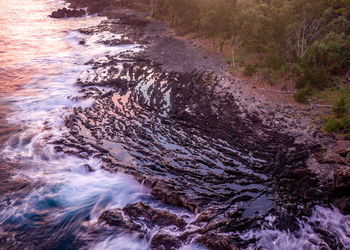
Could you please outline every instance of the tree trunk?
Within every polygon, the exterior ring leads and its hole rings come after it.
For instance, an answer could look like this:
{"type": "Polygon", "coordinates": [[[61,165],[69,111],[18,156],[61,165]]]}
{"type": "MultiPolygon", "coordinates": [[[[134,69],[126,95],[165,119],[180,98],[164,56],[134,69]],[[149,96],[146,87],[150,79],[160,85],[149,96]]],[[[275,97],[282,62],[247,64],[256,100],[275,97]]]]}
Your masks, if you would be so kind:
{"type": "Polygon", "coordinates": [[[231,57],[232,62],[232,66],[235,68],[236,67],[235,62],[235,44],[234,39],[232,34],[231,39],[231,55],[232,59],[231,57]]]}
{"type": "Polygon", "coordinates": [[[153,17],[154,13],[154,0],[150,0],[150,16],[153,17]]]}

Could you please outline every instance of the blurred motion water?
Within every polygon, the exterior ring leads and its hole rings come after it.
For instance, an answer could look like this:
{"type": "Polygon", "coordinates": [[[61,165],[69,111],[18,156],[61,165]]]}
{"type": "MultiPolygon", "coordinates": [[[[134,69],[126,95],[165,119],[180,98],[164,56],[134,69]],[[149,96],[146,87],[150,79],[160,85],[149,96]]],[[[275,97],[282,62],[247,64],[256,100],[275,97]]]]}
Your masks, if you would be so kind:
{"type": "MultiPolygon", "coordinates": [[[[130,177],[118,174],[113,175],[101,170],[99,161],[92,159],[83,159],[56,153],[52,145],[47,145],[45,138],[59,136],[62,131],[61,126],[63,117],[69,107],[92,105],[90,100],[78,102],[69,97],[79,95],[78,90],[74,85],[79,73],[88,68],[83,64],[90,59],[116,50],[120,51],[127,48],[114,48],[95,44],[94,49],[86,46],[79,46],[78,42],[85,36],[73,30],[97,24],[104,18],[93,16],[60,20],[47,18],[51,12],[64,5],[63,1],[32,0],[17,1],[16,0],[0,1],[0,145],[2,149],[0,155],[0,184],[0,248],[33,249],[67,249],[78,248],[88,244],[93,248],[93,240],[98,244],[105,244],[104,239],[119,239],[104,232],[101,237],[88,237],[89,228],[93,227],[102,209],[125,206],[127,203],[149,198],[148,192],[138,183],[130,177]],[[85,166],[92,168],[94,172],[88,171],[85,166]]],[[[148,245],[145,241],[124,236],[120,236],[126,249],[139,249],[148,245]]],[[[96,234],[96,229],[90,229],[96,234]]]]}

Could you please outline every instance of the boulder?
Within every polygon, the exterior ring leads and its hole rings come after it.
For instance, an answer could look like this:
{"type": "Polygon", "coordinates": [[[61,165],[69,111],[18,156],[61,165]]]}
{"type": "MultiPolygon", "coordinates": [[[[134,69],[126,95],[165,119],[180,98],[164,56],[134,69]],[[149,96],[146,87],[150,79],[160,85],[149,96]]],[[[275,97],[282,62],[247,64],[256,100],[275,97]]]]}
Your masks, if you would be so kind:
{"type": "Polygon", "coordinates": [[[334,151],[329,150],[324,154],[321,157],[320,162],[323,163],[332,163],[341,164],[345,164],[345,158],[344,158],[338,154],[334,151]]]}
{"type": "Polygon", "coordinates": [[[127,220],[127,219],[123,217],[122,212],[118,209],[111,211],[105,211],[100,215],[99,219],[101,222],[101,220],[105,221],[110,225],[118,227],[120,229],[134,230],[139,231],[141,228],[141,226],[132,222],[133,221],[127,220]]]}
{"type": "Polygon", "coordinates": [[[160,226],[167,226],[174,225],[180,228],[184,228],[186,224],[186,222],[181,218],[177,217],[177,216],[166,211],[160,210],[155,209],[149,206],[149,205],[142,202],[140,202],[133,204],[129,204],[123,208],[124,213],[133,219],[143,218],[150,222],[160,226]]]}
{"type": "Polygon", "coordinates": [[[350,163],[350,152],[349,152],[346,157],[346,162],[349,163],[350,163]]]}
{"type": "Polygon", "coordinates": [[[340,212],[346,215],[350,215],[350,197],[344,196],[340,198],[335,200],[335,204],[338,208],[340,212]]]}
{"type": "Polygon", "coordinates": [[[338,189],[344,189],[342,188],[350,189],[350,166],[344,166],[340,168],[335,175],[335,187],[338,189]]]}
{"type": "Polygon", "coordinates": [[[58,11],[53,11],[51,15],[49,16],[52,18],[62,18],[77,17],[81,17],[85,15],[86,15],[86,11],[83,9],[71,9],[63,8],[61,9],[56,10],[58,11]]]}
{"type": "Polygon", "coordinates": [[[202,244],[210,250],[238,250],[238,249],[234,244],[230,243],[229,239],[226,236],[214,234],[215,233],[207,233],[197,239],[198,242],[202,244]]]}
{"type": "Polygon", "coordinates": [[[175,237],[165,234],[158,233],[152,238],[151,243],[151,249],[158,250],[172,250],[179,249],[181,245],[180,240],[175,238],[175,237]]]}
{"type": "Polygon", "coordinates": [[[350,141],[340,140],[339,142],[338,140],[336,147],[334,148],[334,152],[338,154],[346,156],[350,151],[350,141]]]}

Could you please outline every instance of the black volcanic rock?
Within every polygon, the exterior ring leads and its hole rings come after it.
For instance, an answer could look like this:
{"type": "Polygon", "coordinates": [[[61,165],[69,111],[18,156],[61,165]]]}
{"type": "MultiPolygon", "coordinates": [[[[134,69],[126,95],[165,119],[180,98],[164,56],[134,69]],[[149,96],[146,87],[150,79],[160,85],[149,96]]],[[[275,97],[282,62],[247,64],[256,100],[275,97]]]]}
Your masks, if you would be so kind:
{"type": "Polygon", "coordinates": [[[51,15],[49,16],[52,18],[64,18],[77,17],[81,17],[85,15],[86,15],[86,11],[83,9],[71,9],[63,8],[61,9],[56,10],[58,11],[53,11],[51,15]]]}

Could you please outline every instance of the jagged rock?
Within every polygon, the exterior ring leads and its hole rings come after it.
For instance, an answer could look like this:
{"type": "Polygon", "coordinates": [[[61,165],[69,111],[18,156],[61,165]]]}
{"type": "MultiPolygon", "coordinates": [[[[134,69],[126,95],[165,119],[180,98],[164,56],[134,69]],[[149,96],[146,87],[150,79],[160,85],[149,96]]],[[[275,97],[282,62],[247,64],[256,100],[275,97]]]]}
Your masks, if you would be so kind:
{"type": "Polygon", "coordinates": [[[349,152],[346,157],[346,162],[349,163],[350,163],[350,152],[349,152]]]}
{"type": "Polygon", "coordinates": [[[238,250],[238,248],[225,236],[221,235],[217,235],[213,233],[207,233],[197,239],[198,242],[202,244],[210,250],[238,250]]]}
{"type": "Polygon", "coordinates": [[[318,187],[318,181],[315,177],[310,171],[306,169],[299,168],[291,171],[287,171],[282,175],[280,177],[280,186],[287,190],[289,194],[293,196],[310,200],[316,200],[321,198],[321,193],[317,191],[318,187]]]}
{"type": "Polygon", "coordinates": [[[335,184],[336,188],[349,188],[350,190],[350,166],[342,166],[337,172],[335,176],[335,184]]]}
{"type": "Polygon", "coordinates": [[[151,249],[158,250],[172,250],[179,249],[181,245],[180,240],[172,236],[165,234],[158,233],[152,238],[151,243],[151,249]]]}
{"type": "Polygon", "coordinates": [[[335,204],[343,214],[350,214],[350,166],[343,166],[336,172],[334,180],[335,187],[334,194],[334,202],[335,204]]]}
{"type": "Polygon", "coordinates": [[[88,164],[84,164],[83,167],[85,170],[85,171],[90,172],[94,172],[95,170],[88,164]]]}
{"type": "Polygon", "coordinates": [[[180,228],[184,228],[186,224],[186,222],[181,218],[177,217],[177,216],[166,211],[160,210],[155,209],[150,206],[149,205],[142,202],[140,202],[133,204],[129,204],[123,208],[124,213],[128,215],[130,218],[135,219],[143,217],[144,218],[148,221],[157,225],[162,226],[167,226],[174,225],[180,228]]]}
{"type": "Polygon", "coordinates": [[[153,189],[151,190],[151,194],[153,195],[162,201],[162,202],[176,206],[181,206],[185,207],[194,212],[196,211],[196,210],[199,206],[199,204],[192,200],[191,200],[189,196],[183,195],[185,196],[181,196],[176,192],[173,191],[175,190],[170,190],[167,186],[162,184],[161,182],[157,182],[157,183],[153,189]]]}
{"type": "Polygon", "coordinates": [[[335,204],[338,208],[340,212],[346,215],[349,215],[350,213],[350,197],[348,196],[342,196],[344,197],[339,198],[334,201],[335,204]]]}
{"type": "Polygon", "coordinates": [[[206,210],[202,212],[198,217],[195,223],[207,222],[209,221],[217,215],[218,214],[213,211],[207,210],[206,210]]]}
{"type": "Polygon", "coordinates": [[[300,228],[299,223],[296,217],[295,216],[291,216],[287,214],[282,214],[276,219],[275,224],[276,228],[282,231],[286,231],[293,232],[298,231],[300,228]]]}
{"type": "Polygon", "coordinates": [[[61,9],[56,10],[58,11],[53,11],[51,15],[49,16],[52,18],[59,18],[80,17],[86,15],[86,11],[83,9],[71,9],[63,8],[61,9]]]}
{"type": "Polygon", "coordinates": [[[336,146],[334,150],[335,153],[346,156],[350,151],[350,141],[349,141],[342,140],[338,141],[336,146]]]}
{"type": "Polygon", "coordinates": [[[332,163],[341,164],[345,164],[345,159],[341,156],[333,151],[330,150],[326,152],[326,153],[321,156],[320,162],[323,163],[332,163]]]}
{"type": "Polygon", "coordinates": [[[110,225],[118,227],[120,229],[134,230],[139,231],[141,228],[141,226],[137,224],[136,225],[133,221],[127,220],[127,219],[123,217],[122,212],[118,209],[111,211],[105,211],[100,215],[99,220],[101,220],[105,221],[110,225]]]}

